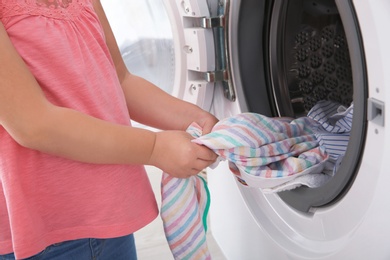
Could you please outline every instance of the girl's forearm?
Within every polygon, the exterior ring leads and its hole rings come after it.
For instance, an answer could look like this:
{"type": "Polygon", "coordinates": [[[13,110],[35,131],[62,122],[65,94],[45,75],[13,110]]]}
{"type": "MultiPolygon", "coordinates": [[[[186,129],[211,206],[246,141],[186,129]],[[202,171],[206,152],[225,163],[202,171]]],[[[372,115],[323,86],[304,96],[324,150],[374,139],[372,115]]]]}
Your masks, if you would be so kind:
{"type": "Polygon", "coordinates": [[[70,109],[53,106],[44,113],[39,119],[20,140],[22,145],[32,149],[70,159],[90,163],[118,164],[147,164],[153,150],[155,139],[155,133],[147,130],[120,125],[113,124],[78,112],[70,109]]]}
{"type": "Polygon", "coordinates": [[[176,98],[165,92],[146,80],[134,75],[129,74],[122,82],[122,85],[131,117],[135,121],[160,129],[167,130],[185,130],[192,122],[200,117],[206,112],[195,105],[176,98]]]}

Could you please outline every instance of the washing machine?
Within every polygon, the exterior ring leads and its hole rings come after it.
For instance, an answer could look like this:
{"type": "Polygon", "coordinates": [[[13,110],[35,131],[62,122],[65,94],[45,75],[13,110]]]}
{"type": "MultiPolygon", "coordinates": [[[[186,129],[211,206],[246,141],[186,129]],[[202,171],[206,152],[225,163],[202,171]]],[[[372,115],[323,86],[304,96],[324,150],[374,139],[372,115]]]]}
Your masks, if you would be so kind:
{"type": "MultiPolygon", "coordinates": [[[[121,9],[132,23],[139,18],[137,26],[124,27],[118,32],[113,27],[115,35],[130,35],[135,32],[144,35],[135,39],[123,38],[119,43],[124,58],[130,70],[148,78],[171,94],[194,103],[213,113],[220,119],[244,112],[253,112],[272,117],[303,117],[319,100],[331,100],[345,106],[354,105],[352,129],[346,152],[337,171],[329,181],[316,188],[301,187],[276,193],[265,193],[260,189],[242,185],[230,171],[227,162],[221,162],[216,169],[208,169],[207,176],[211,195],[210,230],[227,260],[268,259],[390,259],[390,205],[390,176],[386,162],[390,156],[390,133],[388,129],[389,115],[386,111],[386,103],[390,101],[390,62],[390,34],[386,32],[390,21],[390,0],[174,0],[144,1],[143,9],[149,16],[136,11],[129,15],[130,6],[121,9]],[[147,35],[145,27],[154,32],[147,35]]],[[[141,1],[135,1],[135,5],[141,5],[141,1]]]]}

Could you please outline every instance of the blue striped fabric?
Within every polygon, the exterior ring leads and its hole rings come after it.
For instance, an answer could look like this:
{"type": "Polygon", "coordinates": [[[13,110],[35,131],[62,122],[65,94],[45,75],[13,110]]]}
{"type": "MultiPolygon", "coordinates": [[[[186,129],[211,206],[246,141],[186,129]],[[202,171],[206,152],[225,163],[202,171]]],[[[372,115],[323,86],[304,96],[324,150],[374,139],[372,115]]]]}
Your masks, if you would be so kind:
{"type": "Polygon", "coordinates": [[[331,101],[321,101],[306,115],[316,121],[321,125],[315,130],[315,136],[319,143],[319,145],[324,147],[332,160],[336,161],[339,157],[344,155],[348,145],[350,133],[352,128],[353,110],[353,105],[347,108],[331,101]]]}

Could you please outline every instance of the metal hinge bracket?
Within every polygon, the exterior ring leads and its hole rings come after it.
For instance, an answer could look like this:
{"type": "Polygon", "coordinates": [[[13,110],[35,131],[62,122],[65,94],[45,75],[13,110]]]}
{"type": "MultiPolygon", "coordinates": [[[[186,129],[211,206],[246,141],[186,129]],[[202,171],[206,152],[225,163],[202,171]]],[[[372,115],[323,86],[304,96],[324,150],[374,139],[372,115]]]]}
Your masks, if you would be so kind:
{"type": "Polygon", "coordinates": [[[228,49],[229,49],[228,33],[229,33],[228,23],[229,13],[229,0],[221,0],[218,5],[217,16],[211,17],[191,17],[193,27],[198,27],[214,31],[214,36],[216,59],[216,67],[215,71],[203,72],[199,72],[204,74],[202,77],[208,82],[221,82],[224,90],[224,94],[226,98],[234,102],[236,98],[235,92],[231,78],[230,57],[228,49]]]}

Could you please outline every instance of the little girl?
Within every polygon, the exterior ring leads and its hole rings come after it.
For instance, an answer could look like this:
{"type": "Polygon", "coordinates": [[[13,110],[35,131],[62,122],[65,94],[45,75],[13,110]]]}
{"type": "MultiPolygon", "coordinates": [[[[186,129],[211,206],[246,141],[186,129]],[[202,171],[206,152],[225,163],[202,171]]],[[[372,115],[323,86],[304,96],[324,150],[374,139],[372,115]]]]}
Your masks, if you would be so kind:
{"type": "Polygon", "coordinates": [[[7,0],[0,3],[0,195],[0,259],[19,259],[23,258],[56,259],[129,259],[136,259],[132,233],[151,222],[158,214],[154,196],[143,165],[153,165],[176,177],[184,178],[196,174],[214,162],[217,156],[209,149],[191,142],[191,136],[184,131],[193,122],[198,123],[207,134],[218,120],[214,116],[194,105],[174,98],[147,81],[129,73],[123,61],[99,0],[7,0]],[[131,127],[129,117],[133,120],[165,131],[156,132],[131,127]]]}

